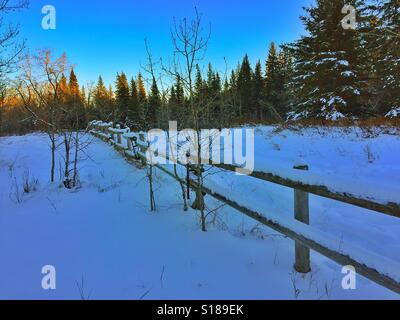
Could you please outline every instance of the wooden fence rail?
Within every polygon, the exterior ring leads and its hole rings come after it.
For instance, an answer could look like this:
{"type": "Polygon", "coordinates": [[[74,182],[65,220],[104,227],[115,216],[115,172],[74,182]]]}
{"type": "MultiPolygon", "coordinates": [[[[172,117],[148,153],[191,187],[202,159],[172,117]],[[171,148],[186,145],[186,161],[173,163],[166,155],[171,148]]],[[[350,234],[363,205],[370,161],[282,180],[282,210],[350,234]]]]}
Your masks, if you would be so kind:
{"type": "MultiPolygon", "coordinates": [[[[281,233],[295,241],[295,260],[294,267],[297,272],[307,273],[311,270],[310,263],[310,249],[317,252],[341,265],[350,265],[356,268],[357,273],[395,292],[400,294],[400,282],[389,275],[354,259],[347,253],[340,252],[320,243],[314,239],[277,222],[256,211],[234,201],[221,194],[203,186],[203,191],[220,201],[230,206],[261,223],[281,233]]],[[[296,181],[292,181],[269,173],[259,172],[254,172],[251,176],[270,182],[294,189],[294,218],[304,224],[309,225],[309,193],[348,204],[357,206],[400,218],[400,205],[392,203],[386,205],[346,194],[336,193],[323,186],[306,185],[296,181]]],[[[112,128],[112,123],[105,123],[98,121],[89,122],[89,131],[97,137],[111,144],[123,155],[129,159],[141,160],[142,164],[146,163],[145,153],[149,145],[143,132],[134,133],[127,129],[112,128]]],[[[155,166],[173,178],[183,183],[188,182],[178,177],[161,165],[155,166]]],[[[230,171],[236,171],[237,167],[232,165],[220,164],[215,166],[230,171]]],[[[189,187],[196,189],[196,182],[189,180],[189,187]]],[[[293,169],[308,170],[307,166],[293,169]]]]}

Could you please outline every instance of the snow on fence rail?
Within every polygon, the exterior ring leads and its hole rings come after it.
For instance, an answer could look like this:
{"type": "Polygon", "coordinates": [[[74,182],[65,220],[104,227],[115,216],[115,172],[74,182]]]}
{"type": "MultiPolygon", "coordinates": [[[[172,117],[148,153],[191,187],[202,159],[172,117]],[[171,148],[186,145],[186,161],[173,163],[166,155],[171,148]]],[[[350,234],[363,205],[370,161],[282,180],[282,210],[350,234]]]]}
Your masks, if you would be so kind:
{"type": "MultiPolygon", "coordinates": [[[[383,204],[346,193],[334,192],[326,186],[309,185],[302,182],[292,180],[270,173],[256,171],[250,176],[266,181],[285,186],[294,189],[294,219],[289,221],[280,217],[258,212],[251,205],[238,203],[231,195],[229,189],[215,191],[211,184],[205,183],[203,190],[208,194],[263,224],[283,234],[295,241],[295,270],[304,274],[310,271],[310,249],[315,251],[342,265],[352,265],[358,273],[375,282],[395,292],[400,294],[400,264],[387,258],[377,255],[355,245],[345,245],[338,240],[327,234],[312,228],[309,224],[309,193],[396,217],[400,217],[400,203],[394,203],[383,204]]],[[[113,124],[99,121],[91,121],[88,128],[92,134],[111,144],[123,155],[129,159],[139,160],[146,164],[146,150],[149,145],[143,132],[135,133],[127,129],[112,128],[113,124]]],[[[185,180],[177,177],[162,165],[155,165],[163,172],[195,189],[197,184],[189,178],[185,180]]],[[[230,171],[236,172],[237,167],[232,165],[220,164],[214,166],[230,171]]],[[[307,170],[307,167],[299,167],[298,170],[307,170]]]]}

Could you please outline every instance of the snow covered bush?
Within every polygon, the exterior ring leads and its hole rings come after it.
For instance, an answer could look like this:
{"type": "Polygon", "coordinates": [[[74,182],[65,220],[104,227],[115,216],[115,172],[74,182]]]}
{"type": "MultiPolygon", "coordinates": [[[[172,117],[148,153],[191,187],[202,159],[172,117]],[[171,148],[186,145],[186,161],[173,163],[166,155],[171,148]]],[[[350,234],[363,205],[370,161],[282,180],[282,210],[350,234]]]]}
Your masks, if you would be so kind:
{"type": "Polygon", "coordinates": [[[387,118],[392,118],[390,119],[396,118],[400,118],[400,105],[399,107],[395,107],[390,110],[385,116],[387,118]]]}

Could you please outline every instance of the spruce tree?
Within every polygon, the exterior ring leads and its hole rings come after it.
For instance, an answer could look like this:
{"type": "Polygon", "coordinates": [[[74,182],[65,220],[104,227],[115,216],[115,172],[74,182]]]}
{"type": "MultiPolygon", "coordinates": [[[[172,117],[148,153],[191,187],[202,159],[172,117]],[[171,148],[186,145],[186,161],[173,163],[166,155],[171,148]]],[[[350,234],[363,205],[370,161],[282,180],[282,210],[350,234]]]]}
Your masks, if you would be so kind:
{"type": "Polygon", "coordinates": [[[262,120],[264,117],[264,102],[265,84],[264,79],[262,75],[262,71],[261,62],[257,61],[254,72],[253,81],[253,93],[252,104],[254,117],[259,120],[262,120]]]}
{"type": "Polygon", "coordinates": [[[344,17],[342,10],[345,5],[352,5],[357,8],[355,0],[317,0],[316,5],[306,8],[307,15],[300,17],[309,35],[303,37],[291,46],[296,61],[295,75],[292,85],[296,99],[295,107],[296,117],[317,117],[329,119],[337,119],[344,114],[350,116],[354,115],[359,116],[363,114],[359,99],[361,86],[359,80],[360,37],[357,30],[343,28],[342,21],[344,17]]]}
{"type": "Polygon", "coordinates": [[[138,94],[137,85],[133,77],[132,76],[130,83],[130,94],[128,108],[128,123],[129,127],[138,127],[139,109],[139,105],[138,94]]]}
{"type": "Polygon", "coordinates": [[[78,80],[75,73],[72,68],[69,77],[68,91],[69,99],[68,97],[70,107],[72,108],[70,116],[72,117],[71,122],[74,122],[77,128],[83,128],[86,123],[86,114],[84,108],[83,99],[80,90],[78,80]]]}
{"type": "Polygon", "coordinates": [[[69,91],[70,95],[75,96],[79,96],[80,94],[78,81],[75,73],[73,69],[72,68],[70,73],[69,80],[69,91]]]}
{"type": "Polygon", "coordinates": [[[105,121],[113,120],[112,119],[112,95],[110,98],[109,92],[108,92],[106,87],[101,76],[99,76],[97,84],[94,91],[94,104],[96,115],[96,116],[105,121]]]}
{"type": "Polygon", "coordinates": [[[150,128],[160,127],[160,123],[158,121],[158,117],[160,110],[161,106],[161,102],[160,93],[158,88],[156,79],[154,77],[153,79],[148,101],[148,106],[147,121],[150,128]]]}
{"type": "Polygon", "coordinates": [[[380,36],[378,40],[380,47],[380,59],[378,63],[378,68],[380,72],[381,80],[384,84],[382,93],[385,98],[381,107],[381,114],[383,115],[392,110],[400,110],[400,0],[386,0],[379,9],[382,16],[382,25],[380,29],[380,36]]]}
{"type": "Polygon", "coordinates": [[[195,87],[195,92],[194,97],[195,95],[195,99],[199,104],[201,99],[202,100],[204,93],[205,86],[203,80],[201,72],[199,65],[196,65],[195,87]]]}
{"type": "Polygon", "coordinates": [[[59,102],[65,105],[67,102],[67,101],[69,94],[68,80],[64,74],[62,74],[60,79],[59,86],[59,102]]]}
{"type": "Polygon", "coordinates": [[[278,120],[285,119],[288,108],[288,104],[286,84],[289,79],[289,71],[290,63],[285,51],[278,52],[274,43],[272,42],[270,46],[266,63],[266,83],[265,88],[266,112],[268,113],[272,120],[278,120]]]}
{"type": "Polygon", "coordinates": [[[116,85],[116,103],[117,111],[115,116],[115,120],[120,122],[121,124],[126,125],[127,118],[128,114],[128,109],[130,101],[130,94],[129,87],[126,75],[122,72],[121,74],[117,74],[116,85]]]}
{"type": "Polygon", "coordinates": [[[278,55],[275,44],[272,42],[269,49],[268,56],[266,63],[266,72],[265,76],[266,80],[266,91],[267,97],[266,97],[269,101],[271,103],[275,106],[277,102],[277,96],[278,94],[277,89],[279,80],[279,64],[278,55]]]}
{"type": "Polygon", "coordinates": [[[252,71],[248,57],[247,53],[243,59],[237,79],[237,86],[239,101],[239,117],[251,117],[252,113],[251,105],[252,101],[252,71]]]}
{"type": "Polygon", "coordinates": [[[143,129],[147,127],[146,118],[147,110],[148,106],[147,101],[147,95],[143,79],[142,74],[139,72],[137,80],[138,101],[138,108],[140,129],[143,129]]]}

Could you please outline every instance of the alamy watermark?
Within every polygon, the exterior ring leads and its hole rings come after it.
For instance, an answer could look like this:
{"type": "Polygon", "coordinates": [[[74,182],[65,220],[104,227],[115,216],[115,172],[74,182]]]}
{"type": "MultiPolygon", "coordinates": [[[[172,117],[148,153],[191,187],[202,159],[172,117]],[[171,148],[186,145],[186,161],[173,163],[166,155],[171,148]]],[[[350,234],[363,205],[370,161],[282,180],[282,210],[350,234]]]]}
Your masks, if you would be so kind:
{"type": "Polygon", "coordinates": [[[355,30],[357,27],[356,10],[354,6],[350,5],[345,5],[342,9],[342,14],[343,14],[347,15],[341,20],[341,24],[344,30],[355,30]]]}
{"type": "Polygon", "coordinates": [[[55,290],[56,288],[56,270],[54,266],[50,265],[46,265],[42,267],[41,273],[44,274],[44,277],[42,278],[41,285],[44,290],[55,290]]]}
{"type": "Polygon", "coordinates": [[[219,164],[234,165],[236,167],[236,173],[242,175],[251,175],[254,170],[254,130],[238,128],[232,129],[203,129],[198,131],[191,129],[186,129],[178,131],[176,121],[169,121],[169,130],[153,129],[147,132],[147,138],[148,144],[146,154],[146,158],[148,162],[154,165],[158,164],[162,165],[173,164],[190,164],[215,165],[219,164]]]}
{"type": "Polygon", "coordinates": [[[345,275],[342,280],[341,285],[344,290],[356,290],[356,277],[357,275],[355,267],[350,265],[349,265],[342,267],[342,274],[346,274],[345,275]]]}
{"type": "Polygon", "coordinates": [[[41,13],[46,16],[42,17],[41,25],[44,30],[55,30],[56,28],[56,10],[54,6],[52,5],[46,5],[42,7],[41,13]]]}

